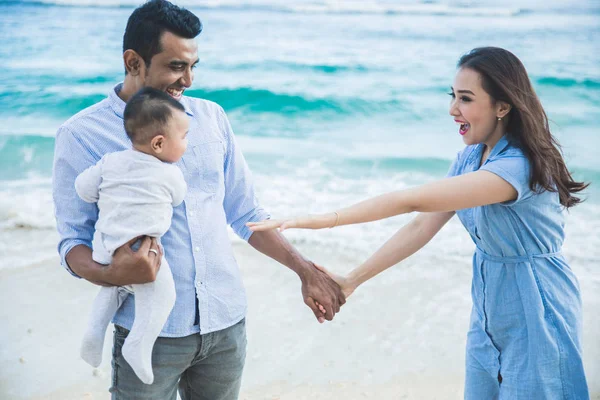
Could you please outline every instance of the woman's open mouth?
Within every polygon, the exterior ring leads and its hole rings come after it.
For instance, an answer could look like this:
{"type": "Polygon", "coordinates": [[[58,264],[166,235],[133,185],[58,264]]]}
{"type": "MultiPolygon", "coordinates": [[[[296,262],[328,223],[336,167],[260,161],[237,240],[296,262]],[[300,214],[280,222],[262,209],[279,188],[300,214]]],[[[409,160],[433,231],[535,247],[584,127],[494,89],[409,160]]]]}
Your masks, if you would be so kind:
{"type": "Polygon", "coordinates": [[[466,123],[460,123],[459,132],[460,135],[464,135],[467,133],[470,128],[470,124],[466,123]]]}

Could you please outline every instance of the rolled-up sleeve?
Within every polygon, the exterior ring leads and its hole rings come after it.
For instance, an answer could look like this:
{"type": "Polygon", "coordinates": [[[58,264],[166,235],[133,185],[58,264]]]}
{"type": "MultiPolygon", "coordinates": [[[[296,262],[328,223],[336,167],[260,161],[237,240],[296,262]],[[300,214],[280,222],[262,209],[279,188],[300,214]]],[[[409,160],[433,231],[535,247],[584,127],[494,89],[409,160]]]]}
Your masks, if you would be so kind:
{"type": "Polygon", "coordinates": [[[56,222],[59,235],[58,251],[61,259],[62,266],[74,276],[77,276],[66,263],[66,256],[73,247],[82,244],[92,248],[92,241],[95,223],[98,215],[97,203],[87,203],[78,196],[75,189],[75,180],[79,174],[91,166],[97,161],[87,146],[65,127],[61,127],[57,133],[55,141],[52,188],[56,222]]]}
{"type": "Polygon", "coordinates": [[[227,222],[238,236],[244,240],[248,241],[253,232],[246,226],[246,222],[252,222],[264,220],[271,217],[260,205],[256,196],[251,173],[242,153],[237,145],[231,126],[223,109],[219,108],[218,116],[219,120],[219,125],[223,133],[226,143],[227,148],[224,163],[224,181],[225,185],[224,208],[226,214],[227,222]]]}

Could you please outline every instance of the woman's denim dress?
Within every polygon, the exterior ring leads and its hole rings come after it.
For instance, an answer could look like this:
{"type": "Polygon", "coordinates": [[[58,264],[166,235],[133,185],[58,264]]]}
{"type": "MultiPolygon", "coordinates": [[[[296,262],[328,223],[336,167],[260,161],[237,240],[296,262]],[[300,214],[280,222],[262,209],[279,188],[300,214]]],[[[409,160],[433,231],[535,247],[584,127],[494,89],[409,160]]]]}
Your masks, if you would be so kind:
{"type": "Polygon", "coordinates": [[[507,399],[589,399],[581,355],[582,318],[580,294],[578,282],[561,252],[564,235],[564,217],[557,193],[545,191],[537,194],[529,189],[530,163],[519,148],[510,143],[505,135],[494,147],[485,163],[480,168],[483,144],[468,146],[460,152],[450,169],[448,176],[454,176],[481,170],[492,172],[510,183],[519,193],[515,201],[456,211],[476,245],[473,263],[472,295],[473,305],[467,340],[465,398],[470,400],[507,399]]]}

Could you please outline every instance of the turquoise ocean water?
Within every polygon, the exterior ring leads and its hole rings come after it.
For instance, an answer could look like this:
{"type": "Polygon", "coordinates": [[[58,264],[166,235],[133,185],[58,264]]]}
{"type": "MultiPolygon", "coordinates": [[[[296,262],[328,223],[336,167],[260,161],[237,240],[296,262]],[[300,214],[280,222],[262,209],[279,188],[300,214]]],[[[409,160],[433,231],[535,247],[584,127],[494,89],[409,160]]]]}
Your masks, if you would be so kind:
{"type": "MultiPolygon", "coordinates": [[[[366,197],[443,177],[453,157],[464,145],[448,112],[448,92],[459,56],[474,47],[486,45],[501,46],[514,52],[524,63],[549,116],[554,132],[562,144],[567,162],[577,178],[592,182],[586,203],[569,213],[566,250],[573,259],[592,264],[600,261],[600,55],[600,1],[510,1],[501,3],[490,1],[273,1],[181,1],[204,22],[204,31],[198,39],[200,60],[194,84],[187,94],[212,100],[224,106],[253,172],[261,201],[276,217],[328,210],[366,197]]],[[[57,127],[76,112],[101,100],[122,77],[121,40],[127,18],[139,1],[121,0],[0,1],[0,64],[0,251],[3,255],[0,267],[18,267],[54,254],[56,239],[50,188],[54,138],[57,127]]],[[[391,235],[409,217],[400,217],[381,223],[317,233],[294,232],[289,235],[296,242],[364,256],[391,235]]],[[[467,257],[473,248],[465,233],[455,220],[425,251],[446,257],[467,257]]]]}

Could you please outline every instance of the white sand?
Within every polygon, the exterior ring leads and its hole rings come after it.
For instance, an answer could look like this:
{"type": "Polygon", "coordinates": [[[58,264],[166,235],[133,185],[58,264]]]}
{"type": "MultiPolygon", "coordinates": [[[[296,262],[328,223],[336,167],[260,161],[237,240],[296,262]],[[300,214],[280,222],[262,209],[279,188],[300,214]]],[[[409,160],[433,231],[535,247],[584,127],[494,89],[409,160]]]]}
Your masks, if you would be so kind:
{"type": "MultiPolygon", "coordinates": [[[[454,261],[427,258],[417,255],[360,288],[332,323],[319,325],[301,301],[299,282],[292,272],[256,252],[247,245],[236,245],[236,256],[243,271],[249,299],[248,330],[249,345],[241,399],[443,399],[462,399],[464,349],[470,304],[470,265],[468,260],[454,261]]],[[[60,267],[55,259],[24,268],[0,270],[0,315],[3,322],[0,332],[0,399],[109,399],[111,332],[107,338],[104,361],[99,369],[94,370],[78,358],[78,349],[89,308],[97,288],[87,282],[73,278],[60,267]]],[[[573,261],[573,268],[580,278],[585,314],[584,354],[587,374],[593,399],[600,399],[600,273],[597,266],[578,265],[573,261]]],[[[346,260],[326,254],[311,254],[311,249],[302,249],[306,254],[338,271],[348,270],[356,264],[356,260],[346,260]]]]}

